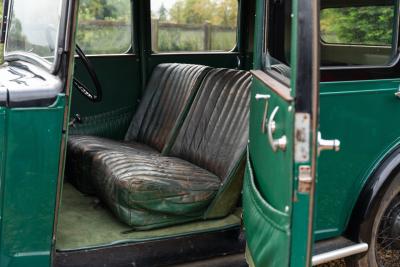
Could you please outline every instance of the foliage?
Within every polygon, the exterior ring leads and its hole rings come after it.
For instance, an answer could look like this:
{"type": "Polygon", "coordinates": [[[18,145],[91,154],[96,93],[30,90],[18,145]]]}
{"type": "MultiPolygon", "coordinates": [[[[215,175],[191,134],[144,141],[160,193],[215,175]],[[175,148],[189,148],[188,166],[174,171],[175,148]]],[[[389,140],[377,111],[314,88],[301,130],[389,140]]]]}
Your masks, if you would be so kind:
{"type": "Polygon", "coordinates": [[[238,12],[238,0],[176,0],[169,10],[162,4],[159,10],[152,10],[152,18],[158,21],[158,26],[153,28],[154,34],[158,36],[158,42],[153,44],[153,50],[158,51],[166,52],[173,51],[205,51],[209,50],[222,51],[227,51],[233,48],[236,43],[236,32],[238,12]],[[170,27],[163,27],[163,23],[168,23],[170,27]],[[205,33],[209,26],[210,34],[205,33]],[[175,24],[175,28],[170,26],[175,24]],[[205,45],[209,41],[210,45],[205,45]]]}
{"type": "Polygon", "coordinates": [[[126,21],[130,20],[131,8],[130,1],[126,0],[81,0],[79,8],[79,16],[80,20],[99,20],[112,21],[121,20],[126,21]]]}
{"type": "Polygon", "coordinates": [[[182,24],[203,24],[206,22],[210,23],[214,25],[235,27],[237,23],[238,9],[238,0],[177,0],[169,11],[170,17],[171,22],[182,24]]]}
{"type": "Polygon", "coordinates": [[[379,7],[376,6],[372,7],[367,7],[335,8],[326,9],[321,12],[321,23],[322,39],[329,43],[359,44],[372,45],[391,45],[393,32],[394,8],[393,6],[381,6],[379,7]]]}
{"type": "Polygon", "coordinates": [[[205,42],[204,37],[204,27],[186,29],[178,24],[174,27],[163,27],[160,24],[158,31],[158,42],[157,47],[152,47],[156,51],[162,52],[169,51],[192,51],[192,52],[209,50],[216,51],[227,51],[233,48],[236,42],[236,33],[235,29],[227,29],[221,30],[215,27],[211,27],[211,47],[207,49],[203,46],[205,42]]]}
{"type": "Polygon", "coordinates": [[[159,20],[160,22],[164,22],[167,21],[168,11],[165,7],[164,4],[162,4],[159,10],[159,20]]]}
{"type": "Polygon", "coordinates": [[[131,5],[129,0],[81,0],[79,10],[79,19],[77,35],[77,42],[87,54],[109,54],[126,52],[130,47],[132,38],[131,27],[131,5]]]}
{"type": "MultiPolygon", "coordinates": [[[[204,32],[200,27],[206,23],[216,26],[229,27],[233,30],[215,31],[211,33],[212,42],[211,46],[213,50],[229,50],[236,41],[236,34],[235,30],[237,22],[238,0],[178,0],[168,9],[163,3],[159,10],[152,10],[152,17],[158,19],[160,23],[171,23],[187,25],[199,25],[199,30],[193,29],[182,30],[178,24],[176,28],[159,28],[158,51],[200,51],[204,49],[204,32]]],[[[79,25],[77,36],[77,41],[87,53],[119,53],[124,52],[128,49],[131,42],[131,5],[129,0],[80,0],[79,25]]],[[[324,41],[332,43],[340,43],[378,45],[390,45],[392,41],[394,13],[394,7],[376,6],[372,7],[342,8],[334,8],[326,9],[321,12],[321,34],[324,41]]],[[[0,58],[2,58],[3,49],[0,44],[0,58]]],[[[0,8],[0,18],[2,13],[2,8],[0,8]]],[[[0,5],[2,6],[3,0],[0,0],[0,5]]]]}

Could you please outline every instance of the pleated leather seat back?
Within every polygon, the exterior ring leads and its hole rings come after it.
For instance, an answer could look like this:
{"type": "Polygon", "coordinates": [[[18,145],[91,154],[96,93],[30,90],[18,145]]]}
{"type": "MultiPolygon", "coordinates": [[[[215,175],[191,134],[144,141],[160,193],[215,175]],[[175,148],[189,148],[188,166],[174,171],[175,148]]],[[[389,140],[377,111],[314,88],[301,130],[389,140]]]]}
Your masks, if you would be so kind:
{"type": "Polygon", "coordinates": [[[181,124],[187,113],[188,108],[209,68],[201,65],[177,64],[162,64],[157,66],[153,72],[146,89],[145,94],[126,134],[125,141],[134,141],[146,144],[156,149],[161,152],[172,136],[175,131],[181,124]]]}
{"type": "Polygon", "coordinates": [[[215,174],[224,182],[231,174],[241,160],[245,152],[248,139],[248,129],[249,111],[251,76],[249,72],[225,69],[213,69],[207,75],[203,82],[171,150],[171,155],[177,157],[184,159],[215,174]]]}

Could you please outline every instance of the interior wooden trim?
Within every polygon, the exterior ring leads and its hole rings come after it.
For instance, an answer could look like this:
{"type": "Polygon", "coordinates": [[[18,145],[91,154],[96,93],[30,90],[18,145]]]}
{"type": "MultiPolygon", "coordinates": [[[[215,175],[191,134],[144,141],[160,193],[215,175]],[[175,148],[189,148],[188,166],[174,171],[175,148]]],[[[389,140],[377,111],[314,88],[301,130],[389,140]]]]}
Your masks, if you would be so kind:
{"type": "Polygon", "coordinates": [[[255,77],[272,90],[278,95],[288,102],[293,101],[293,97],[291,96],[290,89],[286,86],[275,79],[263,71],[259,70],[252,70],[251,72],[253,75],[255,77]]]}

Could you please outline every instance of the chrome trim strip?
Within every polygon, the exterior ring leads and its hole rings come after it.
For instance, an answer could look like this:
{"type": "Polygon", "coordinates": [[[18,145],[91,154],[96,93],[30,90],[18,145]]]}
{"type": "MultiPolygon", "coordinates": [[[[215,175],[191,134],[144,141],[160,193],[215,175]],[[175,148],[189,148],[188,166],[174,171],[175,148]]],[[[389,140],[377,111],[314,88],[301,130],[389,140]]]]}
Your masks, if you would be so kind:
{"type": "Polygon", "coordinates": [[[358,254],[368,251],[368,244],[366,243],[362,243],[354,245],[335,250],[324,253],[314,256],[313,255],[312,262],[312,266],[314,266],[330,262],[331,261],[339,259],[358,254]]]}

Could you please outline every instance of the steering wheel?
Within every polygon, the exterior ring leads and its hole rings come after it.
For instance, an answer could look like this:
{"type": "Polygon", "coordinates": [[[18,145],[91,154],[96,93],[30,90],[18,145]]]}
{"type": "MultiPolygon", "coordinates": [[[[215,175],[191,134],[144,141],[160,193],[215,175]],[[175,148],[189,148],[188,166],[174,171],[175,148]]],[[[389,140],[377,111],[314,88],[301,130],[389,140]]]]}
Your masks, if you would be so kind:
{"type": "Polygon", "coordinates": [[[95,93],[92,93],[85,84],[78,80],[79,79],[74,78],[73,83],[74,87],[84,96],[89,100],[92,102],[96,103],[101,102],[102,98],[102,87],[99,81],[98,77],[92,64],[90,61],[79,46],[80,45],[76,45],[76,52],[80,59],[81,59],[83,64],[87,71],[95,87],[95,93]]]}

